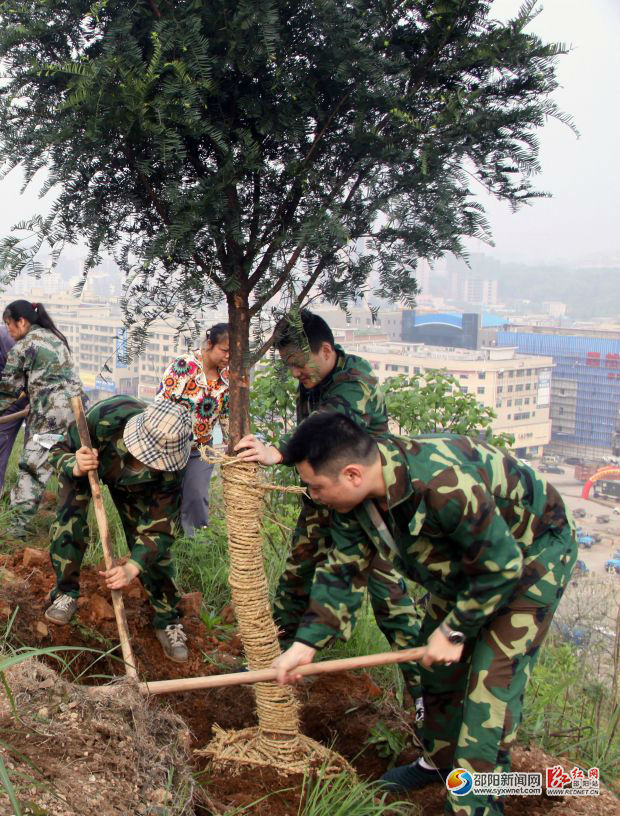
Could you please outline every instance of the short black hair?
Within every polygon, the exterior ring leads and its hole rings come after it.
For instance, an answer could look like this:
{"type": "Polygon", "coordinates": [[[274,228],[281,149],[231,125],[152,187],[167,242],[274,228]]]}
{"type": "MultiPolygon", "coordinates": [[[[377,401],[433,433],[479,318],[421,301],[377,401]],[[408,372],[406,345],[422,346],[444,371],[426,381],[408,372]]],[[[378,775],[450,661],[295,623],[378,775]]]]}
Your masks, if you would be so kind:
{"type": "Polygon", "coordinates": [[[208,344],[212,347],[216,345],[229,334],[229,323],[219,323],[212,326],[206,331],[204,343],[208,344]]]}
{"type": "Polygon", "coordinates": [[[319,411],[311,415],[298,426],[283,452],[283,462],[290,466],[306,460],[316,473],[322,472],[334,476],[345,466],[352,463],[371,464],[379,454],[374,438],[347,416],[333,411],[319,411]]]}
{"type": "Polygon", "coordinates": [[[318,352],[323,342],[327,342],[332,348],[336,347],[332,330],[324,319],[306,309],[301,309],[298,320],[291,316],[287,318],[286,324],[277,337],[276,344],[277,349],[281,349],[287,346],[293,346],[301,349],[309,347],[313,354],[318,352]]]}

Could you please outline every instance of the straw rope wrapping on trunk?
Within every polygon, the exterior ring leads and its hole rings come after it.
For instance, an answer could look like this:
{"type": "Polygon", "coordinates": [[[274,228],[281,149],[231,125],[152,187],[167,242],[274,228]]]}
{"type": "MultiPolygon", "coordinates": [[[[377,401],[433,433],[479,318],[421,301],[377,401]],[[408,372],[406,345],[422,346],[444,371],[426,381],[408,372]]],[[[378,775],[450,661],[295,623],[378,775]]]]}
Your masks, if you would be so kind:
{"type": "MultiPolygon", "coordinates": [[[[225,503],[230,563],[229,582],[241,637],[250,669],[268,668],[280,652],[276,626],[272,618],[261,546],[261,520],[265,490],[280,489],[290,492],[303,492],[302,488],[282,488],[260,482],[256,465],[203,448],[201,452],[203,459],[220,463],[225,503]]],[[[273,767],[286,772],[303,772],[324,767],[335,773],[345,769],[352,770],[344,758],[300,733],[298,703],[292,688],[271,683],[257,683],[254,688],[259,726],[230,733],[214,725],[214,739],[197,754],[209,756],[216,766],[225,766],[231,770],[244,764],[273,767]]]]}

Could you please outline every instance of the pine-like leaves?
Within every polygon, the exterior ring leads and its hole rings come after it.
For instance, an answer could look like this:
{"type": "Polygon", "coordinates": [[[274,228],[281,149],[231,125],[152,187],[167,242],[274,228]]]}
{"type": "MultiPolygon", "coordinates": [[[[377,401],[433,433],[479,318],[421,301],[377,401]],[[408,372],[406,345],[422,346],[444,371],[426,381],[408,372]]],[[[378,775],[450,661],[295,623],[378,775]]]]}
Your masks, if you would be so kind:
{"type": "Polygon", "coordinates": [[[531,179],[539,171],[536,131],[550,115],[572,125],[553,103],[555,61],[564,46],[544,44],[526,29],[537,8],[530,1],[505,25],[489,19],[489,3],[478,0],[406,0],[402,3],[289,0],[183,0],[169,4],[38,0],[3,5],[0,48],[7,81],[0,88],[0,157],[5,171],[21,163],[29,181],[43,167],[50,174],[46,189],[57,198],[49,217],[31,221],[26,241],[10,238],[0,246],[0,261],[6,281],[35,264],[39,250],[85,239],[90,251],[88,266],[96,264],[101,250],[112,248],[128,277],[127,305],[138,308],[141,322],[168,309],[188,318],[192,310],[237,292],[255,314],[283,288],[299,299],[313,292],[343,306],[361,294],[372,278],[381,297],[410,300],[414,297],[416,260],[461,251],[464,235],[490,240],[489,226],[475,196],[478,183],[516,207],[537,196],[531,179]]]}

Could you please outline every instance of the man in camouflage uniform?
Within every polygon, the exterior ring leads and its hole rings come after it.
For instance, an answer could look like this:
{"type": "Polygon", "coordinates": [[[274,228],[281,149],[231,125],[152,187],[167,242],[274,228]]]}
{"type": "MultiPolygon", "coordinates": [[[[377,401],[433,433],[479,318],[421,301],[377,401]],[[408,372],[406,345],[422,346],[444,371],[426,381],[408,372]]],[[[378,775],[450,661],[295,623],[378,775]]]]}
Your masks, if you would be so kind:
{"type": "MultiPolygon", "coordinates": [[[[316,414],[301,425],[288,445],[286,456],[296,464],[313,497],[333,508],[332,525],[333,548],[327,561],[317,569],[309,607],[300,624],[294,645],[275,662],[281,683],[295,678],[295,667],[312,661],[316,650],[353,626],[361,595],[362,575],[377,552],[431,593],[421,631],[425,647],[420,650],[425,711],[423,732],[424,757],[413,765],[394,769],[383,777],[384,784],[394,790],[418,789],[460,767],[471,772],[499,773],[510,770],[510,752],[522,714],[523,695],[541,645],[574,566],[576,556],[575,523],[557,491],[531,468],[488,444],[452,434],[374,439],[346,418],[335,414],[316,414]]],[[[504,812],[500,800],[472,793],[461,796],[448,793],[446,813],[462,816],[489,816],[504,812]]]]}
{"type": "MultiPolygon", "coordinates": [[[[313,412],[327,410],[336,411],[347,416],[374,435],[387,433],[388,425],[385,402],[369,363],[359,357],[348,354],[335,343],[332,331],[322,318],[302,309],[300,326],[289,325],[276,342],[282,360],[299,382],[296,407],[298,424],[313,412]]],[[[274,618],[281,632],[281,644],[285,649],[292,643],[300,620],[308,605],[315,569],[327,559],[332,544],[330,530],[330,511],[304,496],[300,513],[293,536],[291,553],[277,587],[274,605],[274,618]]],[[[399,648],[414,641],[419,630],[419,616],[401,575],[378,553],[368,566],[364,578],[377,624],[392,646],[399,648]]],[[[236,445],[239,458],[267,465],[286,463],[282,453],[292,434],[282,436],[277,446],[267,446],[251,434],[245,437],[236,445]]],[[[416,664],[401,664],[408,690],[415,701],[420,695],[419,671],[416,664]]]]}
{"type": "Polygon", "coordinates": [[[58,473],[59,493],[56,519],[50,530],[50,554],[57,581],[50,595],[51,604],[46,611],[46,619],[59,624],[68,624],[77,607],[80,568],[88,544],[89,534],[87,516],[90,494],[86,471],[96,469],[102,482],[107,485],[121,519],[131,557],[126,564],[101,573],[109,589],[120,589],[138,576],[147,593],[154,614],[153,624],[166,656],[178,663],[188,659],[185,634],[179,621],[178,605],[179,599],[170,551],[179,520],[183,470],[190,453],[191,419],[184,407],[163,399],[146,408],[141,401],[129,396],[115,396],[95,404],[86,415],[94,451],[82,447],[75,423],[70,426],[65,438],[50,450],[50,461],[58,473]]]}

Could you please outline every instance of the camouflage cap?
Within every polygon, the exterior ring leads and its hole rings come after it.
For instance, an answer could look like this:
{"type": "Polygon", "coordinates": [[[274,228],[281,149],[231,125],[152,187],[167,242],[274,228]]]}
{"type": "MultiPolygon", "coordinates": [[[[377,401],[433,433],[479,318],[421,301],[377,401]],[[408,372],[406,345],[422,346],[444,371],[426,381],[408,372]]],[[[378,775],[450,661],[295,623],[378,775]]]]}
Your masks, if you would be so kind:
{"type": "Polygon", "coordinates": [[[189,458],[191,446],[191,419],[188,410],[179,404],[166,400],[157,400],[142,412],[132,417],[127,421],[123,434],[123,439],[128,450],[135,458],[145,465],[161,471],[178,471],[185,467],[189,458]]]}

